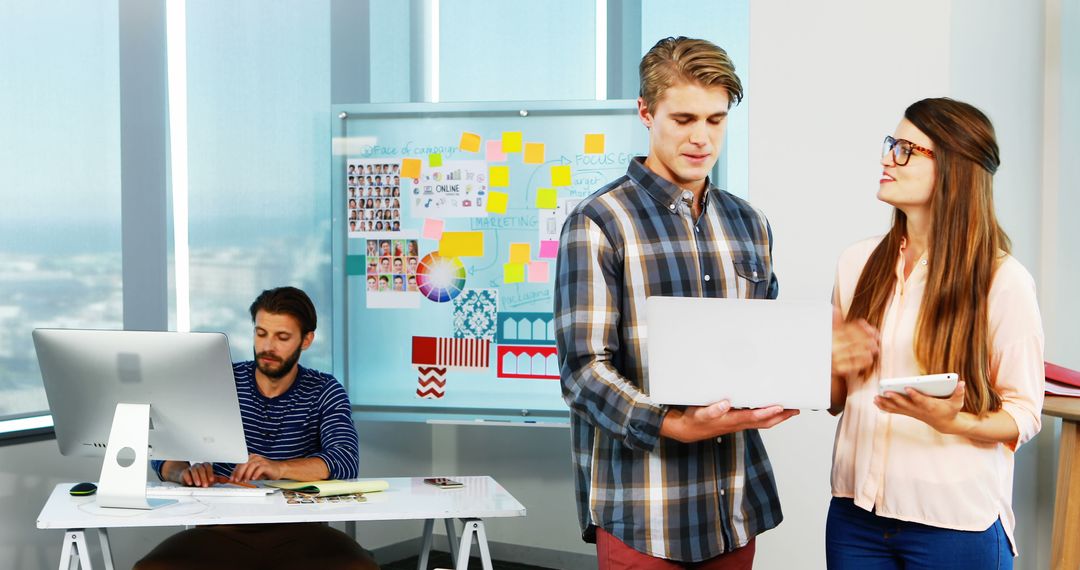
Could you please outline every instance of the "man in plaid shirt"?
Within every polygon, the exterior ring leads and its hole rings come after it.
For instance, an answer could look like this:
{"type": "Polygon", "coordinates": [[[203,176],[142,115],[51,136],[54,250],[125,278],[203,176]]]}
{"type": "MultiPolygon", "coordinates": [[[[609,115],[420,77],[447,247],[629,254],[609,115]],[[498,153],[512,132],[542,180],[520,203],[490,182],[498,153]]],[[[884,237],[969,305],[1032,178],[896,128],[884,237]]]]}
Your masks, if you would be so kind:
{"type": "MultiPolygon", "coordinates": [[[[562,229],[555,293],[555,320],[563,397],[570,407],[579,516],[585,541],[596,542],[600,568],[751,568],[756,535],[780,524],[782,515],[769,459],[757,430],[774,426],[799,413],[778,407],[733,410],[726,400],[704,407],[671,407],[655,403],[648,397],[642,324],[645,298],[652,296],[775,298],[779,290],[771,259],[771,229],[765,217],[747,202],[711,185],[707,176],[720,154],[730,104],[740,102],[743,89],[726,52],[708,41],[680,37],[661,40],[641,59],[639,117],[649,132],[649,155],[632,160],[625,175],[597,191],[574,209],[562,229]]],[[[876,341],[864,339],[841,357],[846,363],[867,364],[876,341]]],[[[710,331],[688,330],[686,334],[706,334],[710,331]]]]}

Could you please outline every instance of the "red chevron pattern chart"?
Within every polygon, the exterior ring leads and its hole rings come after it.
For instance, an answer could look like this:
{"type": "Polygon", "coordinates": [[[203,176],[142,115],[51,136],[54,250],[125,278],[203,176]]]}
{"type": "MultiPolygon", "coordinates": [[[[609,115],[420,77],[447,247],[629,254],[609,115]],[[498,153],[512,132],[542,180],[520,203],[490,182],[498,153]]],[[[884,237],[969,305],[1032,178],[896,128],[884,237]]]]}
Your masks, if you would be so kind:
{"type": "Polygon", "coordinates": [[[428,399],[440,399],[445,395],[446,375],[447,369],[438,367],[426,367],[418,366],[418,387],[416,391],[416,395],[421,398],[428,399]]]}
{"type": "Polygon", "coordinates": [[[418,387],[416,393],[418,397],[428,399],[442,398],[445,394],[447,371],[452,368],[461,369],[485,369],[490,367],[491,341],[484,339],[462,339],[439,337],[412,337],[412,364],[416,366],[418,371],[418,387]]]}

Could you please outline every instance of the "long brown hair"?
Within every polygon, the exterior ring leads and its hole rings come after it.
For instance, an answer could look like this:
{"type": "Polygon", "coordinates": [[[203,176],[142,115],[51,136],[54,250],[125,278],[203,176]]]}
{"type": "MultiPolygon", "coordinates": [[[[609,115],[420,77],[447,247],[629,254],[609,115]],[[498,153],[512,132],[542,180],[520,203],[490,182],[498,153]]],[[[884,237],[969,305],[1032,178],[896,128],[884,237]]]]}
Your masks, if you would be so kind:
{"type": "MultiPolygon", "coordinates": [[[[964,410],[980,415],[1000,409],[1002,400],[991,384],[988,312],[988,297],[991,283],[1001,252],[1009,253],[1011,242],[996,220],[993,202],[993,175],[1000,163],[998,146],[991,121],[974,106],[947,98],[918,100],[905,111],[904,117],[934,142],[935,180],[930,200],[931,224],[927,254],[928,274],[914,339],[915,355],[924,373],[957,372],[966,383],[964,410]]],[[[895,287],[897,254],[906,234],[906,214],[895,208],[892,228],[872,253],[860,276],[847,320],[863,318],[879,329],[895,287]]]]}

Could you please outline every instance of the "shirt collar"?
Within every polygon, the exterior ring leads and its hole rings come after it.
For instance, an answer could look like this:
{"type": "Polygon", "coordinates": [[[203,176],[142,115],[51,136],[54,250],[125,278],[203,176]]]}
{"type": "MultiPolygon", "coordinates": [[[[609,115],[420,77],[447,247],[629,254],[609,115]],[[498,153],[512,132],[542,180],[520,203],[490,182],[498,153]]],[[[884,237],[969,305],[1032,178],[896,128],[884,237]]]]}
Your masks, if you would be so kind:
{"type": "MultiPolygon", "coordinates": [[[[658,175],[644,165],[645,157],[638,156],[632,159],[628,165],[627,176],[634,182],[641,187],[654,199],[666,209],[672,212],[677,211],[679,203],[685,199],[692,200],[693,193],[684,189],[658,175]]],[[[709,200],[709,196],[713,189],[711,181],[708,177],[704,180],[706,190],[703,194],[701,207],[704,212],[709,200]]]]}

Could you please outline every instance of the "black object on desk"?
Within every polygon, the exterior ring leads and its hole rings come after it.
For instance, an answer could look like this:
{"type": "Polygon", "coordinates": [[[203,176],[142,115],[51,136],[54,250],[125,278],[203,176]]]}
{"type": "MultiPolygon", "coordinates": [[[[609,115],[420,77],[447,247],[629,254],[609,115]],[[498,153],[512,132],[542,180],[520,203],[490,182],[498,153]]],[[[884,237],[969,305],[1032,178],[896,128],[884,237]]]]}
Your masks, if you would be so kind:
{"type": "Polygon", "coordinates": [[[69,490],[69,494],[73,496],[86,496],[96,494],[97,486],[93,483],[85,482],[81,482],[76,484],[69,490]]]}

